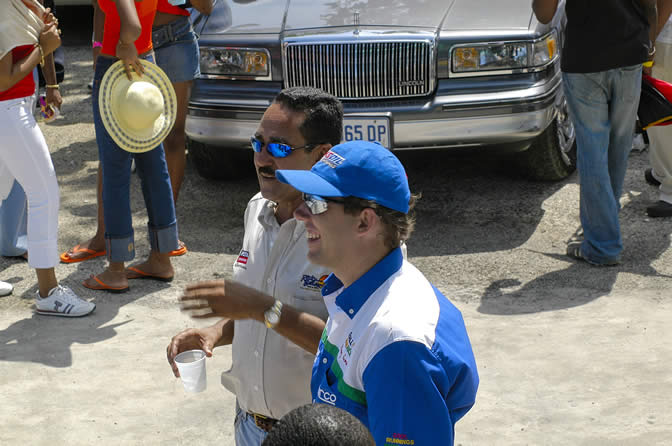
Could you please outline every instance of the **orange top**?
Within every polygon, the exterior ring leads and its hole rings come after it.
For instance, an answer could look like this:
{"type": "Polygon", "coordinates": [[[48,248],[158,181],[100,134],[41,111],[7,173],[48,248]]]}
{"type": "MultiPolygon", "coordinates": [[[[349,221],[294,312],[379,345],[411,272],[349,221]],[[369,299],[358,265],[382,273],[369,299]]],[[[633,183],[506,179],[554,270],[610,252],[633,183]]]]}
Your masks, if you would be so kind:
{"type": "Polygon", "coordinates": [[[190,12],[183,8],[178,7],[171,4],[166,0],[158,0],[158,6],[157,10],[163,13],[171,14],[176,15],[190,16],[190,12]]]}
{"type": "MultiPolygon", "coordinates": [[[[8,90],[0,91],[0,101],[2,101],[21,98],[34,95],[35,89],[35,84],[32,71],[8,90]]],[[[11,52],[12,56],[12,63],[14,64],[28,56],[33,51],[34,45],[24,45],[13,48],[11,52]]]]}
{"type": "MultiPolygon", "coordinates": [[[[98,0],[99,7],[105,14],[105,21],[103,39],[103,45],[101,53],[112,56],[116,56],[116,47],[119,40],[120,32],[120,20],[115,0],[98,0]]],[[[140,37],[135,42],[135,44],[138,54],[142,54],[152,49],[152,43],[151,38],[152,26],[156,12],[158,0],[141,0],[134,3],[142,29],[140,37]]]]}

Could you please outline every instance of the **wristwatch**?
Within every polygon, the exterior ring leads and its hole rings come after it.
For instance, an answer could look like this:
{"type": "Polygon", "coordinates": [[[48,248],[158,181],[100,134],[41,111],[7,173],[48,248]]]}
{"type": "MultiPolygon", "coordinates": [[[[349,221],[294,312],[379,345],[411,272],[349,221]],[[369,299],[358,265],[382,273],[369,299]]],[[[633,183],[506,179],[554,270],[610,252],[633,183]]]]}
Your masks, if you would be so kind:
{"type": "Polygon", "coordinates": [[[265,324],[267,328],[275,328],[280,320],[283,304],[282,302],[276,299],[273,305],[269,309],[264,312],[264,318],[265,324]]]}

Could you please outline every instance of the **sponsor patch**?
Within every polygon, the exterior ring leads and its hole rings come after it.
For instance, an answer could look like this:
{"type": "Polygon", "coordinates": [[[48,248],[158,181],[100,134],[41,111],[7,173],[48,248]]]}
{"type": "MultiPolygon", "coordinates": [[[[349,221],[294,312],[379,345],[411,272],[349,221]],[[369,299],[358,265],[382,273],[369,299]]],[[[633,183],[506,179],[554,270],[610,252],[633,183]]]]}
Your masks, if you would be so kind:
{"type": "Polygon", "coordinates": [[[413,445],[415,444],[414,440],[410,439],[408,439],[407,435],[403,434],[395,433],[391,437],[387,437],[386,440],[385,444],[386,446],[391,445],[413,445]]]}
{"type": "Polygon", "coordinates": [[[341,156],[335,152],[330,150],[322,157],[320,161],[328,165],[332,168],[335,168],[341,165],[346,159],[341,156]]]}
{"type": "Polygon", "coordinates": [[[243,266],[247,264],[248,262],[249,256],[249,252],[245,250],[241,250],[238,257],[236,261],[236,265],[240,265],[243,266]]]}
{"type": "Polygon", "coordinates": [[[325,391],[321,388],[318,388],[317,396],[319,400],[327,404],[334,406],[336,405],[337,397],[334,393],[329,392],[325,391]]]}
{"type": "Polygon", "coordinates": [[[319,279],[314,276],[310,275],[303,275],[300,280],[301,284],[301,288],[314,291],[320,291],[323,286],[326,279],[327,279],[328,275],[322,275],[319,279]]]}

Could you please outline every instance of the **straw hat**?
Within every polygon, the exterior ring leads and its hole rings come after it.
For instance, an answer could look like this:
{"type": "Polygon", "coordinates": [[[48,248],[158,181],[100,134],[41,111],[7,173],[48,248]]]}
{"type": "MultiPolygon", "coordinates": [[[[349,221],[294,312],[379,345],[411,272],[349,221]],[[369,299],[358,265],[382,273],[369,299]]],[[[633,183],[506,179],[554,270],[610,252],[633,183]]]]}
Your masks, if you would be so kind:
{"type": "Polygon", "coordinates": [[[120,148],[133,153],[146,152],[158,146],[167,136],[175,122],[177,107],[175,92],[167,75],[156,65],[141,59],[144,70],[142,77],[132,72],[133,81],[128,79],[121,61],[114,63],[106,72],[101,82],[99,96],[99,107],[102,121],[107,131],[120,148]]]}

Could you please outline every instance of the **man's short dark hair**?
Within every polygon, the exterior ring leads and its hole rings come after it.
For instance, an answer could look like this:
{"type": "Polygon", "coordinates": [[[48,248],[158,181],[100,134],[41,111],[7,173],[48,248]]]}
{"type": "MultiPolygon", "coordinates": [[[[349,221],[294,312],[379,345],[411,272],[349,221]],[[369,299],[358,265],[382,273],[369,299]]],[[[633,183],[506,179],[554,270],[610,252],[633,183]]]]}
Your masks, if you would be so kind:
{"type": "Polygon", "coordinates": [[[341,142],[343,127],[343,108],[341,102],[334,96],[320,89],[309,87],[292,87],[281,91],[276,97],[274,101],[292,111],[305,114],[305,119],[299,130],[308,144],[314,145],[328,143],[335,146],[341,142]]]}
{"type": "Polygon", "coordinates": [[[344,210],[346,214],[354,215],[366,208],[372,208],[380,218],[383,224],[384,232],[384,241],[387,248],[392,249],[399,247],[401,242],[409,239],[415,225],[415,215],[414,208],[418,200],[421,198],[421,194],[412,194],[409,203],[409,209],[406,214],[383,206],[373,201],[350,196],[344,198],[344,210]]]}
{"type": "Polygon", "coordinates": [[[367,428],[355,417],[349,413],[334,406],[323,404],[307,404],[289,412],[279,420],[270,432],[261,446],[375,446],[375,442],[367,428]]]}

